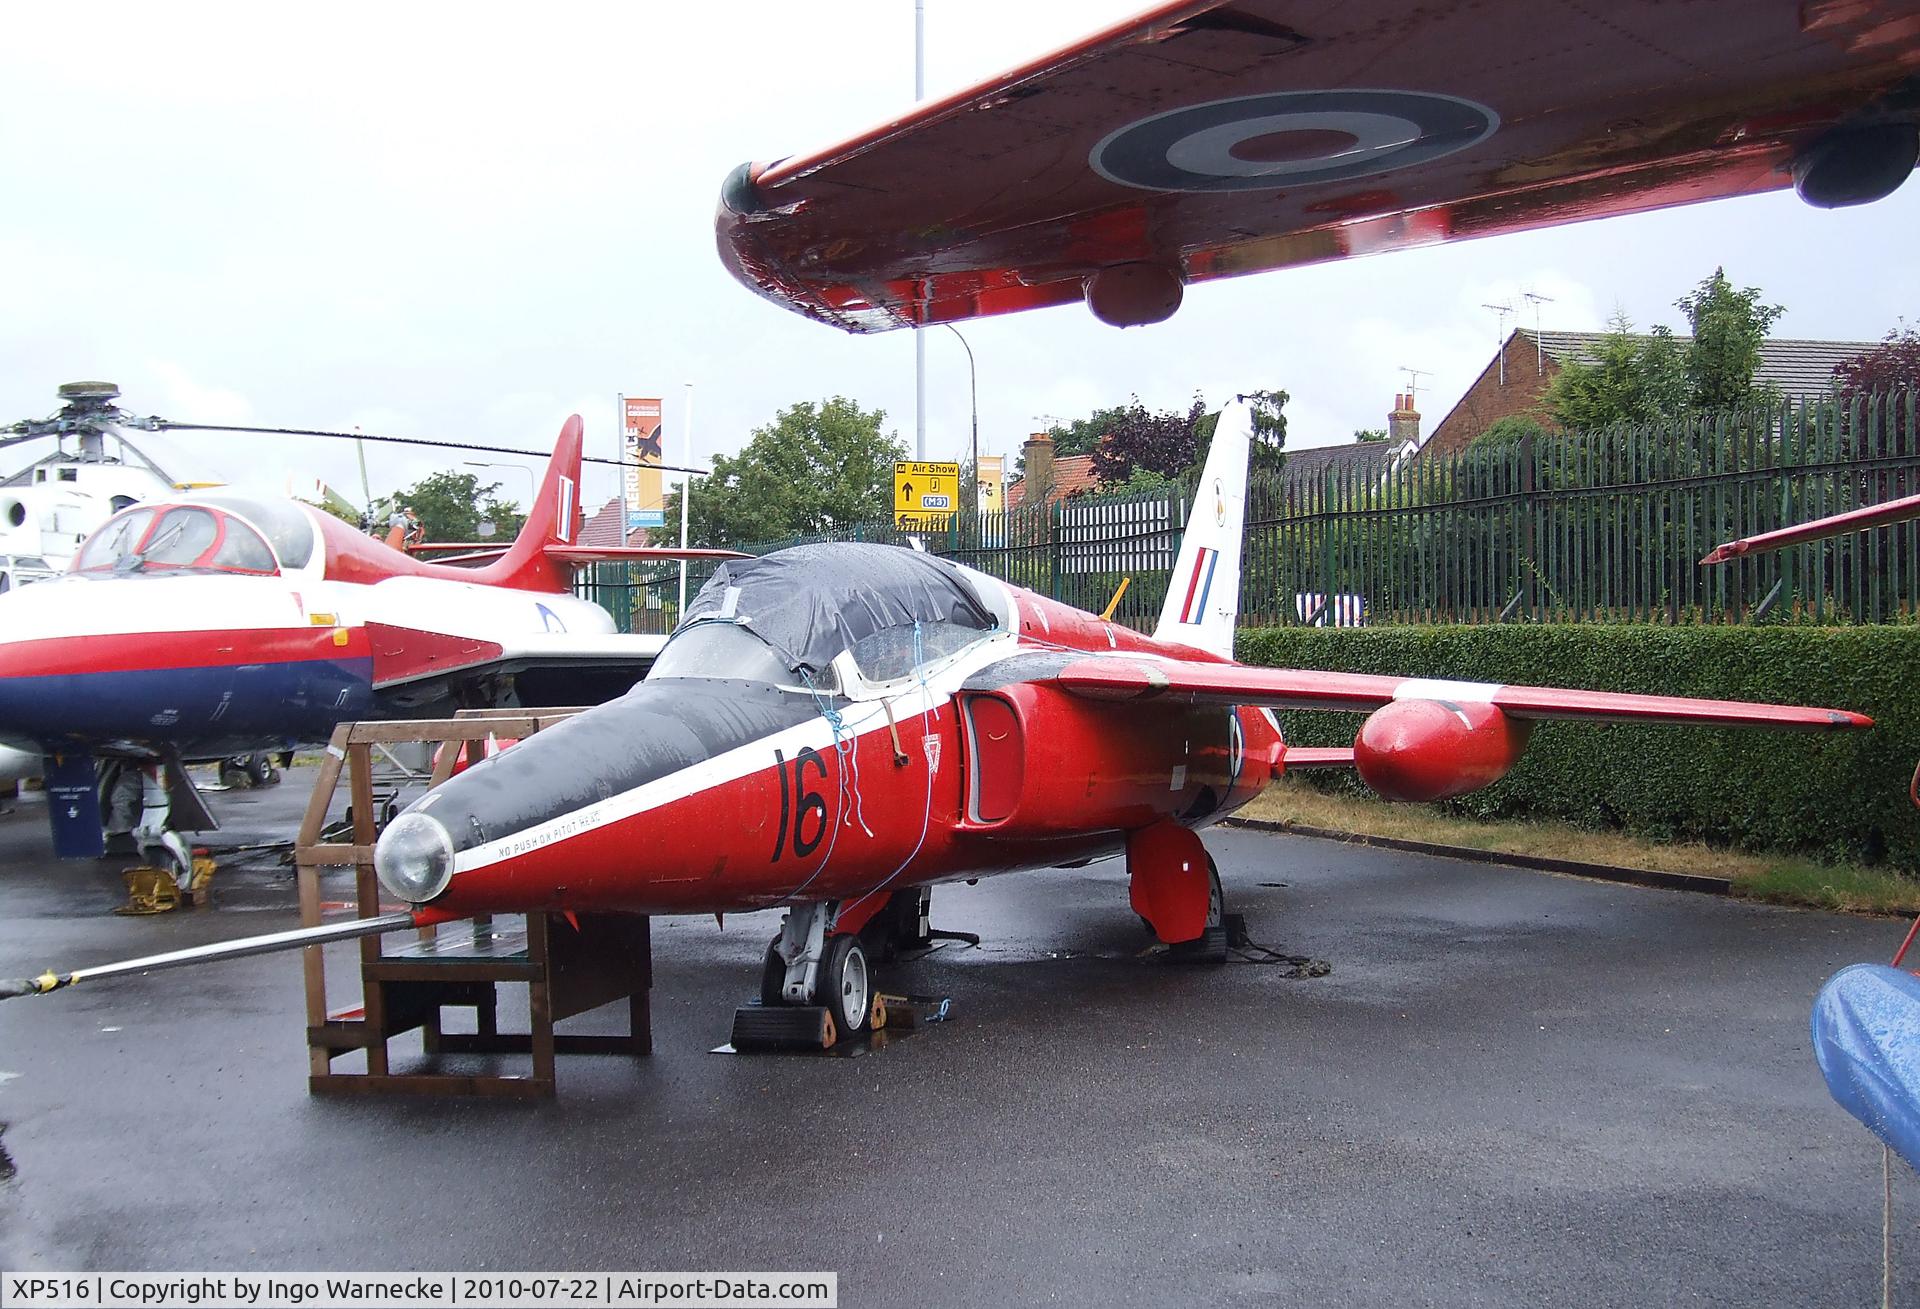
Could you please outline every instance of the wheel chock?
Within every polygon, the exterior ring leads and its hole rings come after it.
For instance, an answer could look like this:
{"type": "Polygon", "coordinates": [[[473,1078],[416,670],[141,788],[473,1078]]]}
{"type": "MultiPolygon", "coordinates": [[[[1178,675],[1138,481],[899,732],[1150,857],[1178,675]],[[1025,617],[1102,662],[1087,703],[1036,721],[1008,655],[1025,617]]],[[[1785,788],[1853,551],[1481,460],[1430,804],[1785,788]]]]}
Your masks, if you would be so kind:
{"type": "Polygon", "coordinates": [[[1169,946],[1162,957],[1168,962],[1187,964],[1224,964],[1228,961],[1229,934],[1224,926],[1207,927],[1199,938],[1169,946]]]}
{"type": "Polygon", "coordinates": [[[196,852],[192,858],[192,876],[188,886],[183,893],[183,900],[194,907],[203,909],[212,906],[211,882],[218,867],[214,858],[196,852]]]}
{"type": "Polygon", "coordinates": [[[824,1006],[755,1005],[736,1008],[730,1043],[738,1051],[765,1050],[828,1049],[837,1042],[838,1032],[832,1016],[824,1006]]]}
{"type": "Polygon", "coordinates": [[[114,910],[115,914],[141,916],[168,912],[177,908],[181,899],[180,889],[172,873],[165,869],[145,866],[126,869],[122,876],[128,892],[128,902],[114,910]]]}
{"type": "Polygon", "coordinates": [[[876,994],[876,1001],[883,1002],[885,1019],[889,1028],[902,1033],[943,1022],[949,1016],[951,1001],[948,997],[894,994],[876,994]]]}

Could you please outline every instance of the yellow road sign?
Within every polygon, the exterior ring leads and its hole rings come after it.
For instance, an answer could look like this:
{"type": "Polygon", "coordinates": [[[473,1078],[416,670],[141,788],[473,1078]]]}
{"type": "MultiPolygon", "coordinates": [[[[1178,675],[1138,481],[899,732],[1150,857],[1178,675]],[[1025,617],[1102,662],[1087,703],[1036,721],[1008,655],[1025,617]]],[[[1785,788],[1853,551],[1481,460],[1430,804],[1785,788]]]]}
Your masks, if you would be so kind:
{"type": "Polygon", "coordinates": [[[946,530],[957,507],[959,490],[959,465],[954,462],[897,461],[894,470],[894,515],[897,528],[907,531],[946,530]]]}

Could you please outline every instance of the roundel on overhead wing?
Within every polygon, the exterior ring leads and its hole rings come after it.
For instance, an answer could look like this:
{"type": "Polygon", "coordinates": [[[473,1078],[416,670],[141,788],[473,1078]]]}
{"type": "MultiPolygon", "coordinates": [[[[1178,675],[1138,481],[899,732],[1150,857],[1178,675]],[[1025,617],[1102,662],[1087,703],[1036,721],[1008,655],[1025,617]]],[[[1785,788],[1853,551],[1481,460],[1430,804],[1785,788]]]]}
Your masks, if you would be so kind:
{"type": "Polygon", "coordinates": [[[1488,107],[1463,99],[1431,93],[1378,90],[1277,92],[1217,101],[1163,112],[1130,124],[1107,136],[1093,150],[1088,160],[1097,173],[1121,185],[1155,191],[1227,191],[1273,189],[1347,180],[1414,166],[1458,151],[1487,138],[1499,125],[1498,116],[1488,107]]]}

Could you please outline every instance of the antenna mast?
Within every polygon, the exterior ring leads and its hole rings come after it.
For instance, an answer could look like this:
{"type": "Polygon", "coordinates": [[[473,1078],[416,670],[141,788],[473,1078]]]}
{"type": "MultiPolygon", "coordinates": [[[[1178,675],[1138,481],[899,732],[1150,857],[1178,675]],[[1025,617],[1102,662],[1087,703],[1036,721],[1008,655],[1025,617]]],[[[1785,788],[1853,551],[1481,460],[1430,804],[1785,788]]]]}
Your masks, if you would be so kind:
{"type": "Polygon", "coordinates": [[[1481,307],[1495,312],[1497,316],[1497,347],[1499,355],[1499,381],[1503,387],[1506,383],[1504,348],[1507,336],[1506,321],[1515,312],[1509,303],[1486,303],[1481,307]]]}

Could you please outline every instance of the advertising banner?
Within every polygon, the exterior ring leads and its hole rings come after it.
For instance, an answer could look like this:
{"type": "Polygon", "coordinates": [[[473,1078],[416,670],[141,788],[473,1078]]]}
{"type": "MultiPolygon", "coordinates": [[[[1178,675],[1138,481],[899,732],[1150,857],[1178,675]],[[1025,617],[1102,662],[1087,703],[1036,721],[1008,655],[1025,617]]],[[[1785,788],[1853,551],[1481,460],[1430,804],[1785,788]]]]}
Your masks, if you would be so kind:
{"type": "Polygon", "coordinates": [[[663,462],[662,404],[660,399],[626,397],[624,401],[623,457],[629,464],[656,465],[650,468],[630,466],[624,469],[627,512],[627,530],[664,527],[662,475],[657,466],[663,462]]]}
{"type": "Polygon", "coordinates": [[[977,511],[982,514],[1002,512],[1005,508],[1004,456],[980,456],[979,461],[977,496],[977,511]]]}

